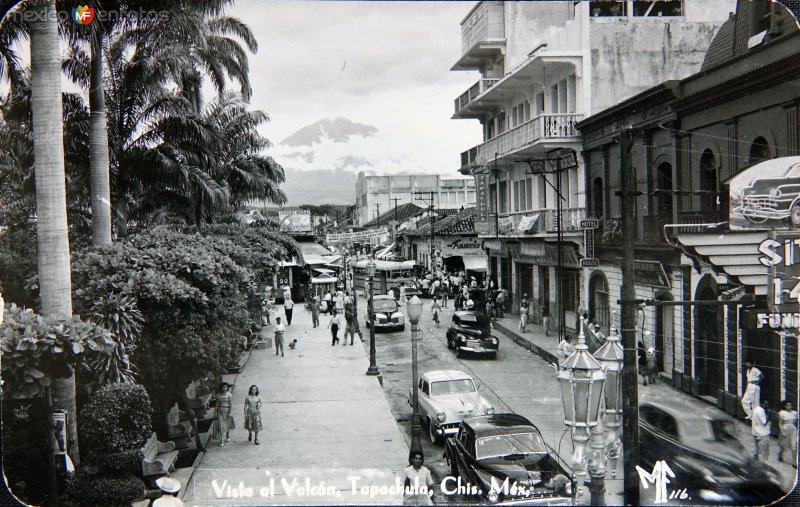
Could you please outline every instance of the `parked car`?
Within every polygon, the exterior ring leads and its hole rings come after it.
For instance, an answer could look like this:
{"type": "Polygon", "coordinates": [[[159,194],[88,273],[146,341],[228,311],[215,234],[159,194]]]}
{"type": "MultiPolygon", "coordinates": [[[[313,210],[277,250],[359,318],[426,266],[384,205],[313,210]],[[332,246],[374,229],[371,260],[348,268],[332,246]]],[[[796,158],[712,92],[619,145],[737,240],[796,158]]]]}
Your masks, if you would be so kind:
{"type": "MultiPolygon", "coordinates": [[[[472,377],[463,372],[454,370],[437,370],[424,373],[419,379],[418,389],[419,405],[420,414],[428,429],[430,441],[435,445],[441,443],[444,437],[455,435],[461,421],[467,417],[494,413],[494,409],[490,402],[480,395],[472,377]]],[[[412,394],[410,390],[408,403],[412,404],[412,394]]]]}
{"type": "Polygon", "coordinates": [[[712,504],[731,503],[751,505],[764,505],[784,496],[779,474],[771,466],[750,458],[750,451],[741,444],[735,422],[726,415],[698,407],[692,404],[671,399],[669,403],[653,402],[642,402],[639,407],[640,430],[639,435],[641,457],[648,471],[659,461],[665,461],[676,476],[670,479],[675,488],[685,488],[692,502],[707,502],[712,504]]]}
{"type": "Polygon", "coordinates": [[[496,357],[499,344],[499,340],[491,335],[491,327],[489,318],[483,312],[467,311],[458,311],[454,313],[452,323],[446,333],[448,348],[455,349],[458,357],[466,352],[478,354],[486,354],[496,357]]]}
{"type": "MultiPolygon", "coordinates": [[[[445,455],[452,477],[459,477],[469,496],[478,496],[483,502],[504,503],[568,504],[572,502],[573,485],[568,472],[554,451],[546,445],[537,427],[527,419],[517,414],[504,413],[465,419],[460,425],[456,436],[448,439],[445,445],[445,455]]],[[[443,481],[442,487],[450,489],[450,485],[443,481]]]]}
{"type": "MultiPolygon", "coordinates": [[[[398,303],[392,295],[375,295],[373,304],[375,315],[375,330],[396,330],[403,331],[405,328],[405,316],[399,310],[398,303]]],[[[368,304],[365,316],[366,324],[369,328],[371,322],[369,306],[368,304]]]]}
{"type": "Polygon", "coordinates": [[[748,182],[749,184],[741,189],[740,194],[732,197],[733,214],[744,217],[749,222],[759,224],[771,220],[785,220],[792,228],[800,228],[800,163],[791,164],[784,169],[785,166],[771,167],[780,162],[777,158],[768,169],[754,173],[755,178],[748,182]]]}

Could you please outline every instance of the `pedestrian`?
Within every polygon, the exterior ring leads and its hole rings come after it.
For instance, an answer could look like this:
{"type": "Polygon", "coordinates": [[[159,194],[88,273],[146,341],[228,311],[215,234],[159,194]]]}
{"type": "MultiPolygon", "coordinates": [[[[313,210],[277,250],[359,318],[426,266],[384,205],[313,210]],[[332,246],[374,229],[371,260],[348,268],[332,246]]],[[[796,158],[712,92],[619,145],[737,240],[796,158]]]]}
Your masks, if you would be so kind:
{"type": "Polygon", "coordinates": [[[527,293],[525,293],[521,301],[520,306],[520,314],[519,329],[523,332],[525,332],[528,321],[529,302],[527,293]]]}
{"type": "Polygon", "coordinates": [[[291,325],[293,311],[294,303],[291,296],[291,293],[287,291],[284,298],[284,305],[286,320],[286,325],[291,325]]]}
{"type": "Polygon", "coordinates": [[[504,306],[508,304],[509,300],[508,290],[503,287],[499,289],[502,295],[503,302],[503,306],[502,311],[504,317],[506,310],[506,306],[504,306]]]}
{"type": "Polygon", "coordinates": [[[545,332],[545,336],[549,338],[550,323],[550,319],[549,306],[546,302],[542,307],[542,317],[543,327],[545,332]]]}
{"type": "Polygon", "coordinates": [[[760,401],[760,384],[763,377],[762,372],[749,361],[745,363],[746,372],[747,386],[742,398],[741,404],[746,415],[745,419],[750,419],[752,415],[752,407],[760,401]]]}
{"type": "Polygon", "coordinates": [[[439,304],[437,300],[434,299],[432,304],[432,308],[433,320],[435,323],[437,328],[438,328],[440,324],[439,315],[441,309],[439,304]]]}
{"type": "Polygon", "coordinates": [[[657,374],[656,359],[655,355],[656,353],[654,347],[649,347],[646,352],[646,365],[647,381],[652,384],[655,384],[657,374]]]}
{"type": "Polygon", "coordinates": [[[179,492],[181,488],[181,483],[176,479],[169,477],[161,477],[154,482],[163,495],[155,499],[149,505],[153,507],[183,507],[184,505],[183,501],[176,496],[179,492]]]}
{"type": "Polygon", "coordinates": [[[637,357],[638,373],[642,378],[643,385],[647,385],[646,368],[646,355],[644,345],[640,339],[637,344],[637,357]]]}
{"type": "Polygon", "coordinates": [[[259,446],[258,434],[262,429],[262,424],[260,412],[262,402],[259,393],[259,389],[255,384],[250,387],[244,403],[244,426],[248,431],[248,443],[253,439],[253,434],[255,435],[254,444],[259,446]]]}
{"type": "Polygon", "coordinates": [[[488,299],[485,306],[486,314],[490,321],[490,322],[493,321],[496,313],[495,310],[495,305],[493,304],[491,299],[488,299]]]}
{"type": "Polygon", "coordinates": [[[274,329],[274,334],[276,354],[277,356],[280,351],[280,354],[283,358],[284,354],[284,338],[285,328],[281,321],[281,317],[276,317],[276,323],[274,329]]]}
{"type": "Polygon", "coordinates": [[[434,491],[433,487],[434,483],[429,469],[423,465],[424,461],[424,454],[420,451],[412,451],[409,456],[409,466],[404,469],[404,494],[403,505],[432,505],[432,498],[434,491]]]}
{"type": "Polygon", "coordinates": [[[781,409],[778,413],[779,425],[779,436],[778,461],[784,463],[784,453],[788,453],[788,458],[794,468],[797,468],[797,443],[798,433],[797,424],[798,412],[794,410],[791,402],[787,400],[781,401],[781,409]]]}
{"type": "Polygon", "coordinates": [[[769,452],[770,424],[767,415],[768,404],[763,401],[763,408],[757,399],[752,404],[751,411],[752,409],[751,426],[754,446],[753,453],[753,458],[757,461],[767,461],[769,452]]]}
{"type": "Polygon", "coordinates": [[[235,428],[234,418],[231,416],[232,400],[232,394],[230,390],[231,385],[226,382],[222,382],[219,386],[218,391],[214,397],[216,405],[215,419],[213,425],[212,438],[220,440],[219,446],[223,447],[225,442],[230,442],[229,430],[235,428]]]}
{"type": "Polygon", "coordinates": [[[572,336],[566,335],[565,339],[559,343],[557,348],[558,366],[561,367],[566,359],[573,353],[574,353],[576,349],[571,343],[572,336]]]}
{"type": "Polygon", "coordinates": [[[312,325],[313,329],[319,326],[320,304],[318,296],[314,296],[311,302],[312,325]]]}
{"type": "Polygon", "coordinates": [[[447,308],[448,299],[449,293],[449,282],[445,278],[440,287],[441,299],[441,305],[443,308],[447,308]]]}
{"type": "Polygon", "coordinates": [[[262,326],[271,325],[271,313],[273,309],[273,305],[271,301],[270,301],[266,296],[262,302],[262,326]]]}
{"type": "Polygon", "coordinates": [[[496,304],[496,314],[498,318],[504,318],[505,295],[502,290],[498,290],[495,298],[496,304]]]}
{"type": "Polygon", "coordinates": [[[335,299],[335,308],[337,313],[339,314],[343,313],[344,310],[345,300],[344,294],[342,290],[338,290],[335,299]]]}
{"type": "Polygon", "coordinates": [[[323,299],[325,303],[325,311],[328,312],[330,311],[332,307],[332,303],[333,299],[332,294],[330,290],[328,290],[325,295],[323,299]]]}
{"type": "Polygon", "coordinates": [[[346,303],[345,308],[344,316],[346,325],[345,328],[345,333],[343,345],[347,345],[347,340],[348,334],[350,337],[350,345],[354,345],[355,325],[355,314],[354,307],[352,303],[346,303]]]}
{"type": "Polygon", "coordinates": [[[331,329],[332,339],[332,346],[336,345],[339,340],[338,336],[337,336],[341,321],[340,317],[337,312],[336,309],[332,309],[331,314],[331,319],[327,327],[331,329]]]}

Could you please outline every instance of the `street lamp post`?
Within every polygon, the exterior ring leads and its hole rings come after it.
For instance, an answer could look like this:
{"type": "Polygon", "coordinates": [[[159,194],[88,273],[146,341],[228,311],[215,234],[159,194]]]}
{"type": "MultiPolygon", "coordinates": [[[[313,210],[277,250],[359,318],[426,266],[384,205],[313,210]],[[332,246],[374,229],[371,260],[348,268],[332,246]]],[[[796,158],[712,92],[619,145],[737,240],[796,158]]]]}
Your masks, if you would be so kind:
{"type": "Polygon", "coordinates": [[[415,295],[408,301],[407,306],[408,317],[411,323],[412,359],[412,391],[413,395],[412,435],[410,452],[422,452],[421,439],[421,426],[419,413],[418,396],[418,373],[417,344],[419,328],[418,326],[423,309],[423,304],[419,298],[415,295]]]}
{"type": "Polygon", "coordinates": [[[376,271],[376,265],[374,260],[370,259],[367,264],[367,270],[369,278],[369,299],[368,303],[370,323],[370,365],[365,375],[376,376],[380,375],[376,362],[376,358],[374,312],[374,305],[373,290],[374,278],[376,271]]]}
{"type": "Polygon", "coordinates": [[[595,353],[594,357],[605,371],[606,379],[604,386],[605,424],[603,422],[603,414],[600,414],[597,426],[593,429],[590,446],[592,450],[588,462],[588,467],[591,480],[590,488],[592,505],[604,505],[605,477],[607,472],[606,467],[606,460],[608,460],[612,478],[616,477],[617,462],[619,458],[621,443],[619,435],[619,429],[621,425],[622,405],[622,373],[624,357],[624,352],[616,329],[612,328],[606,340],[595,353]],[[609,435],[604,434],[607,426],[609,435]]]}
{"type": "Polygon", "coordinates": [[[577,485],[576,496],[582,495],[587,472],[587,465],[586,446],[590,438],[590,430],[598,425],[598,417],[606,374],[600,364],[588,351],[584,335],[581,331],[574,353],[565,359],[557,373],[557,378],[560,384],[562,401],[564,413],[564,423],[572,429],[572,436],[574,450],[571,462],[576,478],[577,485]]]}

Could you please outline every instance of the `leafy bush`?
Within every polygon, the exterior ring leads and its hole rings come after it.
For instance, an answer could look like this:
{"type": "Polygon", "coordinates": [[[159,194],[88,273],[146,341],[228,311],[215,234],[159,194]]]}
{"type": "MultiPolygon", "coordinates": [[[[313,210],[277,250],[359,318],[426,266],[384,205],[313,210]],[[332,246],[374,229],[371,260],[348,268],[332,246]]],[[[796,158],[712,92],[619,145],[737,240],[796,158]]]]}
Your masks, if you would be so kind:
{"type": "Polygon", "coordinates": [[[43,504],[48,490],[48,461],[47,438],[52,438],[51,428],[48,424],[49,416],[43,399],[17,400],[4,398],[2,410],[2,446],[3,468],[8,485],[16,496],[28,504],[37,505],[43,504]]]}
{"type": "Polygon", "coordinates": [[[69,506],[92,507],[102,506],[107,507],[129,507],[131,503],[144,496],[145,484],[138,478],[130,474],[122,475],[106,475],[96,467],[90,466],[80,466],[64,494],[64,504],[69,506]]]}
{"type": "Polygon", "coordinates": [[[134,471],[139,463],[139,452],[151,435],[151,419],[152,411],[148,394],[141,385],[127,384],[110,384],[97,391],[79,414],[79,429],[82,445],[82,454],[85,460],[105,471],[110,469],[134,471]]]}

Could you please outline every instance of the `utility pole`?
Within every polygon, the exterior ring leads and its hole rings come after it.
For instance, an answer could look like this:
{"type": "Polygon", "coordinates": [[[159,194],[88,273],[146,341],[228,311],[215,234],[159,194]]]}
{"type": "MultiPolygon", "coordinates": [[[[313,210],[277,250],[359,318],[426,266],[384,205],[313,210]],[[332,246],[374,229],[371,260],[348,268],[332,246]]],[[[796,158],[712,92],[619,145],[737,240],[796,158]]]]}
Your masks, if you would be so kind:
{"type": "Polygon", "coordinates": [[[639,505],[639,477],[635,466],[640,463],[639,447],[638,394],[637,351],[636,338],[636,309],[634,271],[634,238],[636,225],[635,198],[637,196],[635,175],[632,166],[631,156],[633,145],[634,131],[630,128],[623,127],[620,134],[621,172],[620,176],[621,188],[619,192],[622,220],[622,299],[619,301],[622,319],[621,332],[624,353],[622,377],[623,391],[623,429],[622,433],[624,458],[624,505],[639,505]]]}
{"type": "Polygon", "coordinates": [[[376,211],[376,219],[379,219],[380,217],[380,203],[375,203],[376,211]]]}
{"type": "Polygon", "coordinates": [[[399,198],[390,198],[390,201],[394,201],[394,212],[393,221],[394,223],[392,227],[392,242],[396,241],[396,232],[398,220],[398,204],[399,198]]]}
{"type": "MultiPolygon", "coordinates": [[[[435,248],[434,244],[435,238],[435,233],[434,229],[435,221],[434,212],[435,208],[434,199],[434,192],[414,192],[415,196],[417,194],[423,195],[426,193],[430,194],[429,201],[427,202],[430,218],[430,266],[431,272],[434,272],[435,262],[435,248]]],[[[418,197],[415,199],[423,202],[427,201],[424,198],[418,197]]]]}

